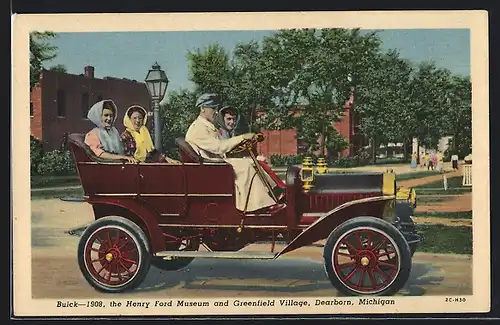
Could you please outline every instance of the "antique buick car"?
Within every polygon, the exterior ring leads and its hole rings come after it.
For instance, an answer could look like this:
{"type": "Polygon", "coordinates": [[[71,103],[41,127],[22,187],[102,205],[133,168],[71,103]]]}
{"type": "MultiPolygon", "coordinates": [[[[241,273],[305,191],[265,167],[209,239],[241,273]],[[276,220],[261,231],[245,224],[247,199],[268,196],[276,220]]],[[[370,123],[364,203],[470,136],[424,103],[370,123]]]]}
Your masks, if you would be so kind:
{"type": "Polygon", "coordinates": [[[264,179],[263,173],[267,172],[285,192],[286,207],[271,213],[243,213],[235,208],[235,188],[232,166],[224,162],[206,162],[181,138],[176,139],[182,164],[154,163],[129,164],[117,161],[107,161],[96,157],[83,141],[84,134],[69,134],[68,141],[85,195],[83,200],[92,206],[95,219],[82,233],[78,248],[78,260],[81,271],[88,283],[97,290],[114,293],[130,290],[140,285],[152,265],[164,270],[177,270],[187,266],[194,258],[261,259],[274,259],[305,246],[324,240],[323,256],[326,273],[334,288],[347,295],[393,295],[405,285],[411,270],[413,253],[422,238],[417,234],[411,217],[415,203],[414,190],[397,189],[394,173],[318,173],[308,159],[301,165],[288,166],[284,182],[263,163],[257,161],[252,149],[262,136],[240,143],[230,153],[245,152],[254,160],[258,176],[264,179]],[[269,250],[259,252],[243,250],[248,245],[261,242],[269,244],[269,250]],[[276,250],[276,241],[285,242],[284,248],[276,250]]]}

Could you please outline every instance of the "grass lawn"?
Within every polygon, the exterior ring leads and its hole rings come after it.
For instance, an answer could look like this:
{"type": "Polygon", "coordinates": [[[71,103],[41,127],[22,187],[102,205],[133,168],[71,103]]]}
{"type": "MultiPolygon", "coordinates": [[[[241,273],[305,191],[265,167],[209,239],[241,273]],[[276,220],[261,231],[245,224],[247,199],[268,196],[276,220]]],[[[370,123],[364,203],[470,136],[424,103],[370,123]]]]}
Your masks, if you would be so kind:
{"type": "MultiPolygon", "coordinates": [[[[463,180],[462,176],[454,176],[456,177],[451,177],[447,178],[447,182],[448,188],[468,188],[463,186],[462,185],[463,180]]],[[[438,181],[430,182],[428,183],[416,186],[415,188],[444,188],[444,184],[442,179],[438,181]]]]}
{"type": "Polygon", "coordinates": [[[418,198],[418,202],[421,203],[431,203],[448,201],[454,199],[453,197],[447,196],[433,197],[435,196],[421,196],[419,197],[418,198]]]}
{"type": "Polygon", "coordinates": [[[437,171],[433,171],[429,170],[430,171],[422,171],[405,173],[397,174],[395,175],[397,181],[409,180],[413,179],[417,179],[435,175],[439,174],[441,173],[437,171]]]}
{"type": "Polygon", "coordinates": [[[56,198],[58,199],[64,197],[73,197],[71,196],[80,197],[84,195],[84,194],[82,189],[70,189],[63,187],[54,190],[34,191],[31,192],[31,200],[52,199],[56,198]]]}
{"type": "Polygon", "coordinates": [[[432,217],[436,218],[457,219],[472,219],[472,211],[463,211],[461,212],[415,212],[415,216],[420,217],[432,217]]]}
{"type": "Polygon", "coordinates": [[[440,225],[419,225],[418,228],[419,233],[424,237],[424,241],[417,247],[417,252],[441,253],[464,254],[472,254],[472,227],[466,227],[448,226],[440,225]]]}
{"type": "Polygon", "coordinates": [[[78,175],[71,175],[67,176],[31,176],[31,188],[42,188],[62,186],[71,186],[80,185],[80,181],[78,175]]]}
{"type": "Polygon", "coordinates": [[[463,194],[472,191],[472,187],[449,188],[445,191],[444,188],[438,189],[440,188],[432,188],[414,187],[418,198],[420,194],[421,195],[446,195],[463,194]]]}

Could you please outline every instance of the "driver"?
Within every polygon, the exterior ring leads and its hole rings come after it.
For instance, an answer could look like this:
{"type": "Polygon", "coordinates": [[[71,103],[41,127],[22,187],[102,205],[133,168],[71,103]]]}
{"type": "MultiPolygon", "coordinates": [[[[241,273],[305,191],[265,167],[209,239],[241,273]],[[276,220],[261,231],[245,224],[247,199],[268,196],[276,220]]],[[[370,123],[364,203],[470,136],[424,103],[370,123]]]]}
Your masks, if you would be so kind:
{"type": "Polygon", "coordinates": [[[221,106],[220,96],[216,94],[204,94],[197,99],[196,106],[200,111],[199,116],[190,126],[186,134],[185,139],[200,156],[208,160],[223,160],[232,165],[235,173],[236,201],[236,209],[248,212],[266,209],[270,213],[283,209],[286,205],[284,204],[277,204],[269,194],[267,188],[260,178],[257,176],[251,159],[247,157],[243,158],[226,158],[226,153],[232,149],[244,140],[249,140],[255,137],[255,133],[248,133],[232,137],[228,139],[221,139],[215,124],[215,117],[217,109],[221,106]],[[248,205],[246,201],[249,193],[248,205]]]}

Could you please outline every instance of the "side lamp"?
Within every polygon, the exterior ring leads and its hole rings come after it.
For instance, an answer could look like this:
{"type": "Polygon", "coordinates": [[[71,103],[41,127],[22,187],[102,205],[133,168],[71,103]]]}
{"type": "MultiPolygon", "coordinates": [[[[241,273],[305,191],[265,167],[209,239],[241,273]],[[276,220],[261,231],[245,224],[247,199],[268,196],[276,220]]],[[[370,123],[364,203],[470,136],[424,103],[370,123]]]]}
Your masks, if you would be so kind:
{"type": "Polygon", "coordinates": [[[305,157],[302,164],[302,167],[299,174],[300,178],[303,183],[303,189],[305,193],[309,192],[312,187],[314,187],[313,183],[314,181],[314,173],[313,162],[311,157],[305,157]]]}
{"type": "Polygon", "coordinates": [[[318,174],[323,174],[327,172],[328,168],[325,158],[318,158],[318,160],[316,166],[316,170],[318,174]]]}

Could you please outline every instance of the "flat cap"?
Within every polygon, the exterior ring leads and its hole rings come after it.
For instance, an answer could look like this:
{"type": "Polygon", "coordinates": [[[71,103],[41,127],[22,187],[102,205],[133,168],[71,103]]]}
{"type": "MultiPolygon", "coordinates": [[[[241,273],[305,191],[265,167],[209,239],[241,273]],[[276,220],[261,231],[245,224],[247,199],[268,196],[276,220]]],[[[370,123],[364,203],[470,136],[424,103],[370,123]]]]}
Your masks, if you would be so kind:
{"type": "Polygon", "coordinates": [[[198,98],[195,106],[198,108],[203,107],[214,108],[218,108],[222,103],[221,99],[219,95],[214,93],[205,93],[198,98]]]}

